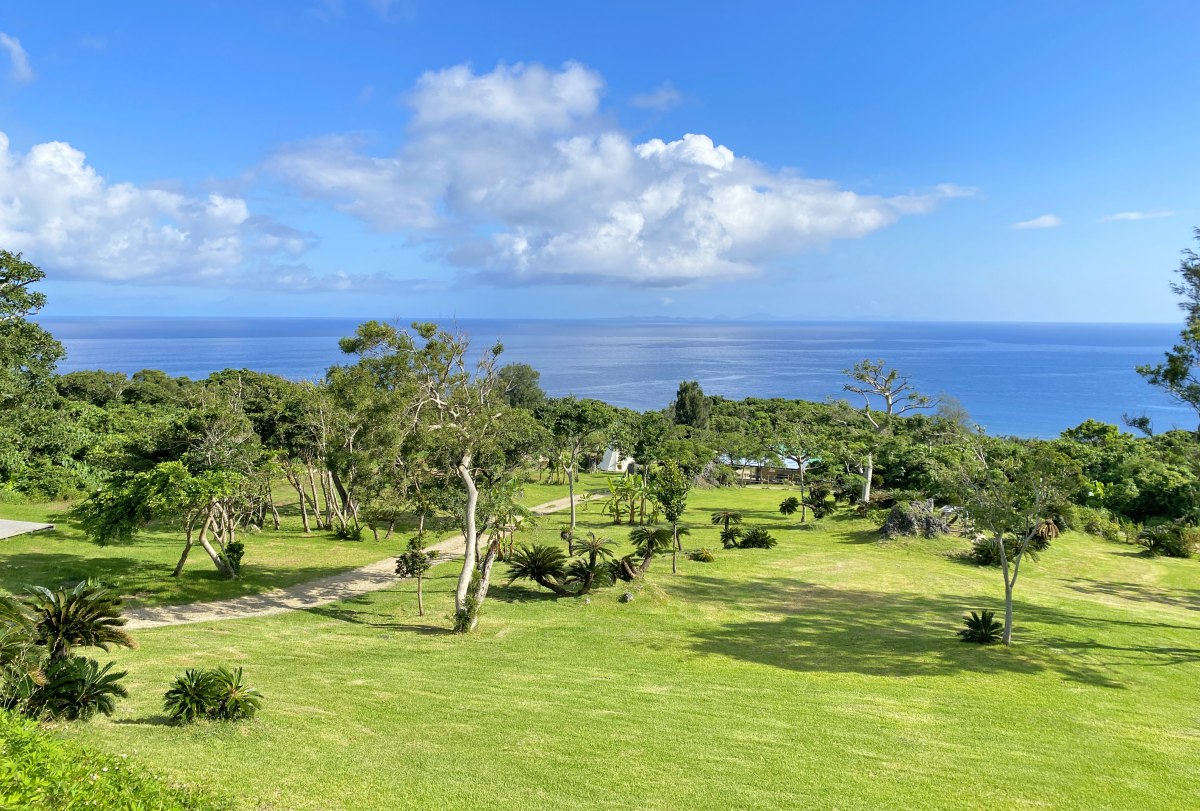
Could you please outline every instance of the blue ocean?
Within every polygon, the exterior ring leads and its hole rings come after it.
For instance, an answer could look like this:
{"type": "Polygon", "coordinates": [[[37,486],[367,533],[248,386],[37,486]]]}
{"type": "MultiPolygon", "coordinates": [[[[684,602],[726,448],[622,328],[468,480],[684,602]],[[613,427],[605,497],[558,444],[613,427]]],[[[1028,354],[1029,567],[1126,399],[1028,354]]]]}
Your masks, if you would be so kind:
{"type": "MultiPolygon", "coordinates": [[[[505,345],[503,363],[526,362],[541,372],[541,383],[549,394],[593,397],[637,410],[656,409],[669,404],[681,380],[698,380],[706,393],[737,399],[749,396],[819,399],[843,397],[844,370],[863,359],[881,359],[910,376],[919,392],[951,395],[991,434],[1050,437],[1089,418],[1120,424],[1122,413],[1151,416],[1156,430],[1196,427],[1196,415],[1146,384],[1135,372],[1136,365],[1158,362],[1177,337],[1179,326],[1114,324],[816,323],[598,320],[580,321],[463,319],[456,323],[481,348],[499,339],[505,345]]],[[[66,317],[40,320],[68,349],[61,371],[97,368],[130,373],[151,367],[195,379],[224,368],[249,368],[297,379],[318,379],[330,365],[349,361],[338,351],[337,338],[351,334],[359,319],[319,318],[128,318],[66,317]]]]}

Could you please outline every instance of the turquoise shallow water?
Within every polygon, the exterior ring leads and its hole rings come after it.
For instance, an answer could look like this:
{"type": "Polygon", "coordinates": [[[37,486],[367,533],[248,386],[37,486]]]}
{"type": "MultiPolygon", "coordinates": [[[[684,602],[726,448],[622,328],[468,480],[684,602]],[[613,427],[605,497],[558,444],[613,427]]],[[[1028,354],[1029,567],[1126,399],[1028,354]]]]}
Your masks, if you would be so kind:
{"type": "MultiPolygon", "coordinates": [[[[483,347],[499,338],[505,344],[504,362],[526,362],[541,371],[543,387],[552,395],[576,394],[642,410],[666,406],[682,379],[698,379],[707,393],[739,399],[746,396],[821,399],[842,396],[843,370],[865,358],[881,358],[911,376],[919,391],[954,395],[990,433],[1051,437],[1089,417],[1119,424],[1122,413],[1149,414],[1158,430],[1195,427],[1195,415],[1144,383],[1134,370],[1138,364],[1157,362],[1178,336],[1177,325],[840,323],[460,320],[457,325],[483,347]]],[[[337,348],[337,338],[351,333],[358,320],[306,318],[77,318],[45,318],[40,322],[66,345],[69,357],[60,370],[99,368],[130,373],[148,367],[195,378],[223,368],[250,368],[301,379],[318,379],[329,365],[346,361],[337,348]]]]}

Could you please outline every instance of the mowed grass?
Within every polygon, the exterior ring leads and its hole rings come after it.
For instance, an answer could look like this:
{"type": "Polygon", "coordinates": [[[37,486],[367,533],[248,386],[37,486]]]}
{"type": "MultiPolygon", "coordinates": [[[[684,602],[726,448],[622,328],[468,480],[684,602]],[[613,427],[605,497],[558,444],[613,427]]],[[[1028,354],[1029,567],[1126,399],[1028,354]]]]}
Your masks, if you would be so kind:
{"type": "MultiPolygon", "coordinates": [[[[0,590],[18,594],[30,585],[71,585],[92,576],[128,598],[128,606],[170,605],[215,600],[263,593],[346,571],[402,552],[413,532],[414,522],[398,525],[389,539],[382,530],[378,540],[365,528],[360,541],[339,540],[333,533],[321,531],[304,532],[293,490],[281,487],[275,491],[281,514],[281,530],[273,530],[270,518],[264,531],[239,534],[246,547],[241,579],[232,582],[221,577],[200,545],[194,545],[180,579],[169,577],[184,549],[184,532],[177,527],[156,525],[138,535],[132,543],[100,547],[89,541],[69,515],[70,503],[32,504],[0,503],[0,518],[55,524],[56,530],[0,539],[0,590]]],[[[535,505],[567,496],[567,484],[547,485],[529,484],[524,502],[535,505]]],[[[430,523],[430,543],[459,533],[452,520],[444,517],[430,523]]],[[[592,473],[580,487],[605,488],[602,477],[592,473]]]]}
{"type": "MultiPolygon", "coordinates": [[[[600,590],[589,599],[556,599],[530,584],[507,585],[500,565],[477,633],[463,638],[448,633],[456,563],[436,567],[426,584],[427,617],[417,617],[412,583],[319,609],[269,618],[167,628],[137,633],[141,649],[116,653],[131,693],[113,718],[70,727],[70,734],[105,751],[134,756],[176,779],[233,796],[247,809],[530,808],[564,809],[987,808],[1188,808],[1200,794],[1200,562],[1142,558],[1135,549],[1069,533],[1023,572],[1018,591],[1015,648],[964,645],[954,636],[965,610],[1002,607],[1000,573],[959,562],[960,539],[878,543],[873,525],[840,515],[802,531],[776,513],[780,489],[694,491],[685,520],[694,530],[686,545],[716,548],[715,563],[656,561],[645,583],[600,590]],[[184,667],[238,664],[267,699],[253,723],[176,728],[165,724],[160,696],[184,667]],[[768,525],[782,543],[773,550],[721,550],[707,514],[715,509],[741,509],[749,524],[768,525]],[[617,602],[627,588],[635,601],[617,602]]],[[[580,514],[586,528],[624,539],[629,528],[610,526],[594,507],[580,514]]]]}

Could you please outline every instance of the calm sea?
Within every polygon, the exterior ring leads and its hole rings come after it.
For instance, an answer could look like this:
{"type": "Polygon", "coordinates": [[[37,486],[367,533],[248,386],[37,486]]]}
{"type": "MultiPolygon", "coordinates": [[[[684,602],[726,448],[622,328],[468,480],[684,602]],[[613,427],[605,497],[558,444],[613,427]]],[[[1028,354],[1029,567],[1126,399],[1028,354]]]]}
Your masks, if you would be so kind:
{"type": "MultiPolygon", "coordinates": [[[[1119,424],[1122,413],[1149,415],[1158,429],[1196,426],[1196,416],[1147,385],[1133,370],[1137,364],[1157,362],[1177,338],[1178,326],[1152,325],[877,323],[778,323],[490,320],[461,320],[457,323],[480,347],[501,339],[505,346],[503,362],[525,362],[540,370],[542,386],[552,395],[575,394],[641,410],[660,408],[670,402],[681,379],[698,379],[707,393],[738,399],[749,396],[822,399],[842,396],[843,370],[865,358],[882,359],[910,376],[919,392],[953,395],[989,433],[1050,437],[1090,417],[1119,424]]],[[[40,322],[65,344],[69,354],[60,371],[101,368],[129,373],[150,367],[196,379],[223,368],[249,368],[297,379],[317,379],[332,364],[346,361],[337,348],[337,338],[353,333],[357,319],[301,318],[76,318],[44,318],[40,322]]]]}

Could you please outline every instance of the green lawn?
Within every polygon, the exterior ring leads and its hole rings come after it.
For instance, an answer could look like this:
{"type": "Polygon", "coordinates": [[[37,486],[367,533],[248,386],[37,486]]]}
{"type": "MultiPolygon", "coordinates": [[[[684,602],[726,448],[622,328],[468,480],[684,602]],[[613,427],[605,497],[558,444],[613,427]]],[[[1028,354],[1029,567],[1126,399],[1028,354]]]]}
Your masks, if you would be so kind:
{"type": "MultiPolygon", "coordinates": [[[[959,562],[957,540],[880,543],[867,522],[837,515],[803,531],[775,513],[781,490],[694,491],[686,521],[695,527],[688,545],[717,547],[716,563],[681,562],[678,576],[660,559],[629,605],[616,602],[625,585],[596,592],[589,601],[553,598],[526,583],[507,587],[501,566],[476,634],[463,638],[448,633],[454,563],[435,568],[426,586],[427,617],[417,618],[411,583],[320,609],[269,618],[142,631],[139,650],[118,653],[131,693],[114,718],[71,727],[78,739],[115,754],[129,754],[174,778],[232,795],[248,809],[476,808],[623,809],[830,808],[1186,808],[1200,795],[1200,562],[1142,558],[1134,549],[1070,533],[1021,575],[1015,648],[967,646],[953,636],[964,610],[1001,606],[1000,574],[959,562]],[[240,726],[167,727],[159,705],[168,681],[186,666],[240,664],[267,698],[259,719],[240,726]],[[775,550],[721,550],[706,515],[717,508],[742,509],[749,522],[768,525],[782,542],[775,550]]],[[[583,526],[624,538],[628,528],[603,524],[593,507],[583,526]]]]}
{"type": "MultiPolygon", "coordinates": [[[[247,548],[241,580],[229,581],[221,578],[202,549],[195,545],[180,579],[169,578],[185,545],[180,529],[157,527],[142,533],[129,545],[99,547],[87,540],[67,514],[68,503],[46,504],[0,503],[0,518],[55,523],[56,530],[0,540],[0,591],[21,592],[29,585],[71,584],[93,576],[129,597],[129,605],[167,605],[221,599],[261,593],[334,574],[383,559],[404,549],[412,529],[398,526],[392,538],[375,540],[370,531],[364,531],[361,541],[341,541],[329,532],[304,533],[292,490],[279,487],[275,496],[281,503],[290,497],[294,502],[281,507],[282,529],[242,535],[247,548]]],[[[524,498],[531,506],[566,496],[567,485],[530,484],[524,498]]],[[[434,538],[449,537],[459,532],[448,518],[434,523],[434,538]]],[[[593,474],[583,477],[580,488],[606,488],[601,476],[593,474]]]]}

